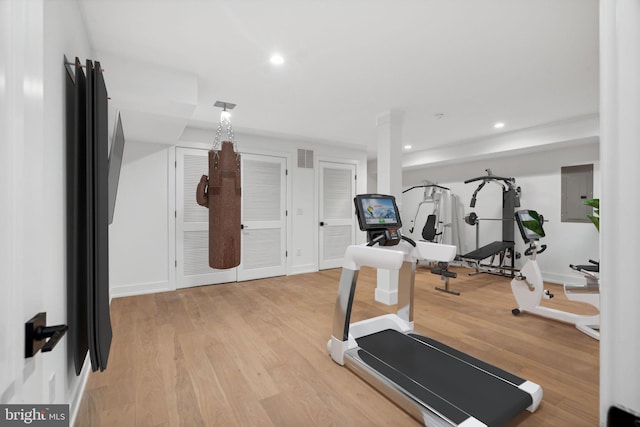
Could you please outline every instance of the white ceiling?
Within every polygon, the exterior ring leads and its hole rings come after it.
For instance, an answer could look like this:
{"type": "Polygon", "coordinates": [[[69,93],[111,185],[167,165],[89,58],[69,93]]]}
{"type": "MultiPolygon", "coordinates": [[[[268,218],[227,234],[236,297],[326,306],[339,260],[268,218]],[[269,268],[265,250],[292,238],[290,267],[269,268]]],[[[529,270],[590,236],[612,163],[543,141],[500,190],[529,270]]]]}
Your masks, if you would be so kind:
{"type": "MultiPolygon", "coordinates": [[[[377,117],[391,109],[404,110],[403,141],[417,150],[443,146],[598,112],[598,0],[241,0],[203,1],[153,0],[79,0],[93,50],[197,76],[197,100],[186,125],[213,129],[217,125],[220,110],[212,106],[218,100],[236,103],[232,120],[235,130],[367,146],[371,154],[375,152],[377,117]],[[269,63],[270,54],[280,52],[287,62],[276,68],[269,63]],[[507,124],[503,130],[494,130],[493,124],[499,120],[507,124]]],[[[109,64],[104,64],[108,81],[109,64]]]]}

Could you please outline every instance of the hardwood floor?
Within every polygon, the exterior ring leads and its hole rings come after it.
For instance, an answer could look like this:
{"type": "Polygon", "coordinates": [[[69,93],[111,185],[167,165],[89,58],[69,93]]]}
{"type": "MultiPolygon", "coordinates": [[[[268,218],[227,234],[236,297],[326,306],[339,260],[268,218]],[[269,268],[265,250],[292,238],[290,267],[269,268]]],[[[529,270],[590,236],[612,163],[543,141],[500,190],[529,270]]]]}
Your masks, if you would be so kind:
{"type": "MultiPolygon", "coordinates": [[[[327,354],[326,343],[331,333],[332,319],[340,269],[316,273],[194,288],[171,292],[115,299],[111,302],[113,341],[107,371],[90,374],[75,426],[414,426],[421,425],[345,368],[334,363],[327,354]]],[[[515,305],[507,278],[485,275],[467,276],[468,269],[458,269],[458,279],[451,280],[451,287],[462,292],[460,297],[433,290],[440,278],[419,267],[416,279],[415,302],[415,327],[417,331],[541,385],[544,391],[543,403],[535,414],[524,413],[510,424],[525,426],[598,426],[599,362],[599,344],[571,326],[530,315],[513,316],[510,311],[515,305]]],[[[395,307],[374,302],[375,270],[364,268],[360,274],[351,321],[395,311],[395,307]]],[[[590,306],[565,300],[560,286],[549,285],[556,295],[547,305],[584,314],[595,312],[590,306]]]]}

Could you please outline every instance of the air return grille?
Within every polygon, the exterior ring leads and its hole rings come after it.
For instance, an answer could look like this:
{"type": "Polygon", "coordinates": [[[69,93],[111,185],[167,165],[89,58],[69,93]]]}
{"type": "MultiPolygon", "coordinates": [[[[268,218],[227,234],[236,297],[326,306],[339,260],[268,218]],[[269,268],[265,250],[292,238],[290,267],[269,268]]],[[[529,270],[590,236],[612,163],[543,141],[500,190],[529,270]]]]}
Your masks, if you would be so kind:
{"type": "Polygon", "coordinates": [[[313,150],[298,149],[298,163],[297,161],[298,168],[313,168],[313,150]]]}

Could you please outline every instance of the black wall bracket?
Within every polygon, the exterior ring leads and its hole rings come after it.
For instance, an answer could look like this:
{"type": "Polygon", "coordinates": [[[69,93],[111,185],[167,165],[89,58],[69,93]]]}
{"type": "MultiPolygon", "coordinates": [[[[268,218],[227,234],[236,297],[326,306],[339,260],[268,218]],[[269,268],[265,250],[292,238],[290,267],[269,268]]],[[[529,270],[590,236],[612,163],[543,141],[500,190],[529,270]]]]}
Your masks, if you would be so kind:
{"type": "Polygon", "coordinates": [[[25,358],[33,357],[38,351],[47,352],[51,351],[57,344],[68,329],[67,325],[46,326],[46,312],[41,312],[36,315],[25,323],[25,358]]]}

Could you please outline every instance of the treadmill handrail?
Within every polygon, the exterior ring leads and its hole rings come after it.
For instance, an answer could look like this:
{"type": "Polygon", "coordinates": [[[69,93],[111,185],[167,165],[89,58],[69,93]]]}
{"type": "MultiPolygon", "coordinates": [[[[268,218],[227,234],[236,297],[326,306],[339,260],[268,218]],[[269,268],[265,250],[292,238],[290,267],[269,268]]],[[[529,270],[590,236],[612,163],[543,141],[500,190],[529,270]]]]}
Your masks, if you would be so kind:
{"type": "Polygon", "coordinates": [[[424,241],[418,241],[414,250],[414,253],[418,259],[429,261],[444,262],[449,262],[454,260],[456,256],[457,248],[455,245],[450,245],[424,241]]]}
{"type": "Polygon", "coordinates": [[[360,267],[365,266],[389,270],[398,270],[401,268],[403,261],[413,261],[418,259],[441,262],[449,262],[455,259],[457,248],[456,246],[422,241],[415,242],[415,247],[409,243],[402,241],[397,245],[388,247],[368,246],[365,244],[348,246],[344,257],[343,268],[355,271],[360,269],[360,267]]]}
{"type": "MultiPolygon", "coordinates": [[[[404,250],[390,249],[386,247],[375,247],[363,245],[348,245],[344,258],[343,268],[355,271],[360,269],[360,267],[365,266],[385,269],[390,270],[399,270],[407,254],[404,250]]],[[[396,248],[401,245],[397,245],[393,247],[396,248]]]]}

